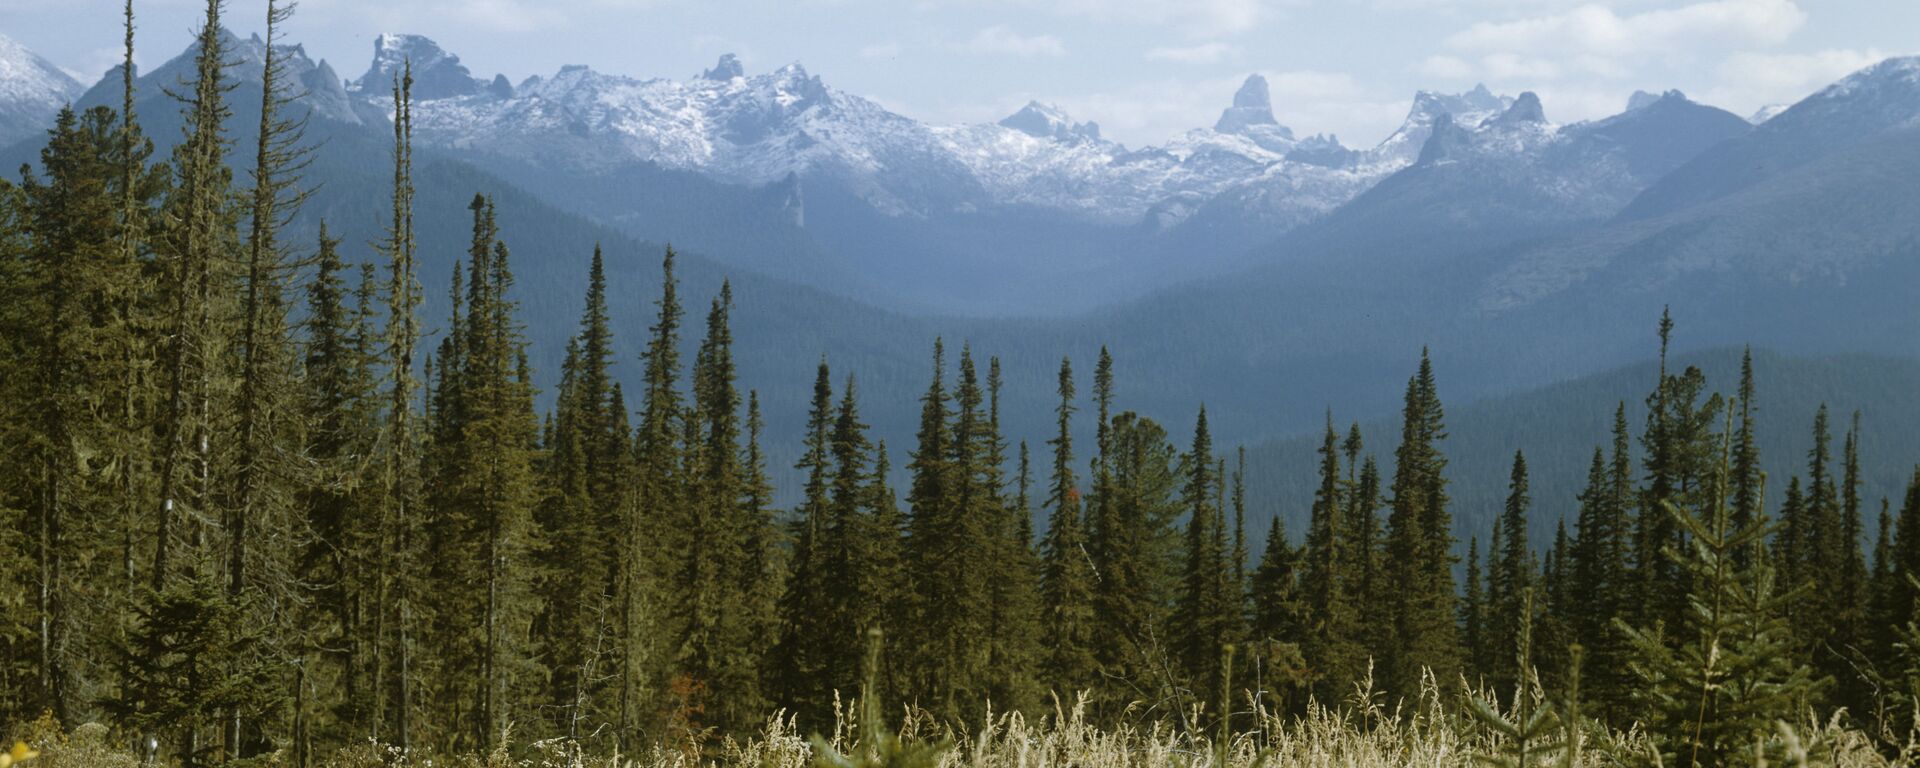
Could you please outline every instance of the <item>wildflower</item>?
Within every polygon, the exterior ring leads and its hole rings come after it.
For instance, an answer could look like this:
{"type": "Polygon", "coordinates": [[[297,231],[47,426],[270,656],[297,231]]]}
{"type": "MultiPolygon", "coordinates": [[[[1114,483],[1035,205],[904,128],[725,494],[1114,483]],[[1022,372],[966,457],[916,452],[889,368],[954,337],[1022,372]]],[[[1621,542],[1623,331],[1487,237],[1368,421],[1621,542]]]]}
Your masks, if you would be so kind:
{"type": "Polygon", "coordinates": [[[40,754],[23,742],[16,742],[8,752],[0,754],[0,768],[8,768],[13,765],[36,757],[40,754]]]}

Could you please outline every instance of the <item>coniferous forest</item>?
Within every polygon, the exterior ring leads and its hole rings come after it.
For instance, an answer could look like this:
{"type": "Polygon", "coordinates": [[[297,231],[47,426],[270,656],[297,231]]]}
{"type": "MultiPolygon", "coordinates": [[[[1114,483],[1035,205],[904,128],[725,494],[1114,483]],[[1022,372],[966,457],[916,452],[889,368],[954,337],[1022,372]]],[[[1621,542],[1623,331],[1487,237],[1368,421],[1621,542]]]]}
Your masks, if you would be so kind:
{"type": "Polygon", "coordinates": [[[1920,746],[1920,469],[1902,499],[1862,497],[1859,413],[1766,411],[1766,381],[1719,381],[1665,363],[1673,322],[1653,317],[1661,363],[1636,424],[1619,403],[1610,434],[1595,434],[1585,487],[1541,551],[1525,451],[1513,453],[1506,504],[1490,529],[1458,541],[1450,502],[1445,388],[1427,358],[1409,359],[1398,441],[1375,445],[1327,417],[1306,530],[1248,530],[1245,453],[1212,441],[1206,409],[1149,415],[1128,411],[1126,359],[1060,360],[1052,432],[1021,439],[1002,428],[1002,365],[959,340],[931,339],[915,443],[889,446],[863,423],[859,374],[822,359],[811,385],[795,505],[776,509],[759,395],[736,384],[730,294],[682,296],[671,248],[660,254],[660,299],[648,328],[613,328],[598,252],[551,408],[538,410],[510,244],[490,197],[473,197],[471,239],[448,287],[417,281],[409,73],[393,82],[391,219],[377,244],[286,235],[307,193],[301,169],[324,146],[306,141],[271,44],[291,5],[270,5],[261,121],[250,146],[231,137],[219,1],[208,3],[193,79],[176,94],[186,133],[170,156],[158,156],[133,109],[133,12],[128,4],[124,105],[61,113],[35,167],[0,188],[0,721],[51,765],[693,764],[862,765],[1731,765],[1904,763],[1920,746]],[[1804,472],[1767,477],[1754,433],[1760,416],[1806,423],[1804,472]],[[622,382],[612,374],[615,334],[645,338],[644,375],[622,382]],[[425,290],[447,290],[449,316],[421,317],[425,290]]]}

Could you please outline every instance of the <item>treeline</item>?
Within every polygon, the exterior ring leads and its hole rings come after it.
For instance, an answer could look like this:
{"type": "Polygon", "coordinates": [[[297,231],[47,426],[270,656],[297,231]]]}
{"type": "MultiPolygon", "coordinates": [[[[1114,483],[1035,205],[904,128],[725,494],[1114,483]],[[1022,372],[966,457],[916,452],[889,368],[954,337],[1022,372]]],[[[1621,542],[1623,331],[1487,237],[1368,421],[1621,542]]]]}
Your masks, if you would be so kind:
{"type": "Polygon", "coordinates": [[[285,242],[308,151],[272,46],[287,9],[270,3],[261,127],[250,159],[233,160],[219,0],[210,2],[182,103],[188,133],[170,158],[157,161],[132,109],[133,14],[128,4],[124,108],[62,113],[35,168],[0,189],[0,553],[0,719],[102,722],[188,766],[281,752],[293,765],[367,739],[422,752],[484,752],[506,740],[563,737],[604,753],[756,733],[779,710],[807,729],[827,729],[861,680],[870,630],[888,638],[874,693],[958,723],[1009,710],[1039,714],[1080,694],[1096,722],[1148,720],[1198,729],[1251,721],[1251,705],[1282,713],[1349,705],[1366,681],[1387,701],[1411,698],[1427,683],[1509,690],[1577,683],[1589,714],[1618,727],[1639,722],[1679,761],[1719,765],[1766,739],[1775,720],[1844,708],[1855,722],[1897,741],[1912,725],[1920,542],[1920,474],[1897,514],[1882,500],[1873,557],[1865,557],[1856,416],[1835,459],[1828,413],[1816,414],[1806,477],[1789,480],[1786,506],[1769,514],[1753,431],[1758,401],[1750,369],[1731,398],[1711,393],[1702,373],[1663,366],[1636,443],[1621,409],[1609,444],[1596,448],[1578,516],[1543,556],[1530,550],[1527,463],[1515,454],[1509,503],[1485,542],[1469,539],[1462,585],[1450,509],[1440,388],[1425,357],[1407,383],[1402,433],[1387,462],[1329,417],[1303,544],[1274,520],[1256,562],[1245,523],[1244,458],[1220,455],[1201,408],[1188,438],[1118,405],[1116,363],[1102,352],[1085,398],[1070,360],[1060,362],[1055,435],[1033,447],[1002,430],[1000,363],[935,343],[915,446],[897,453],[868,437],[856,380],[819,363],[798,470],[806,482],[793,510],[773,509],[758,396],[737,387],[726,286],[694,328],[678,293],[669,249],[639,382],[615,382],[606,282],[597,252],[551,413],[537,414],[509,251],[488,198],[475,197],[467,259],[453,272],[448,318],[420,319],[412,204],[410,73],[393,84],[393,205],[387,236],[357,269],[323,228],[315,243],[285,242]],[[1092,417],[1095,445],[1074,446],[1075,423],[1092,417]],[[680,359],[682,335],[702,336],[693,359],[680,359]]]}

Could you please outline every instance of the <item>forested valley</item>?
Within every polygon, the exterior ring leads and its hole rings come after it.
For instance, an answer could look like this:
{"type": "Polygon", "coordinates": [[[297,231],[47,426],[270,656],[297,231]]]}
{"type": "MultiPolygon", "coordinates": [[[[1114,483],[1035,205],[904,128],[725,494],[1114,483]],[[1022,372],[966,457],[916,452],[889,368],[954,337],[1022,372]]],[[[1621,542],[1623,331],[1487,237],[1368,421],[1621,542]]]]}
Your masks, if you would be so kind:
{"type": "Polygon", "coordinates": [[[419,284],[408,75],[395,81],[388,236],[373,245],[286,234],[308,192],[301,169],[328,146],[307,141],[271,45],[291,6],[271,5],[257,141],[235,143],[218,0],[208,3],[193,79],[177,94],[186,136],[162,158],[133,110],[133,12],[128,4],[124,104],[62,113],[34,167],[0,187],[0,723],[46,765],[1253,765],[1904,765],[1920,747],[1920,467],[1900,497],[1863,495],[1860,413],[1771,411],[1749,355],[1732,381],[1667,362],[1672,319],[1647,317],[1661,362],[1632,420],[1623,401],[1594,443],[1575,511],[1547,536],[1538,531],[1525,446],[1511,456],[1505,506],[1484,533],[1457,540],[1441,382],[1427,356],[1409,360],[1397,441],[1384,446],[1328,416],[1314,461],[1307,527],[1248,529],[1247,451],[1214,443],[1205,409],[1148,415],[1128,410],[1126,359],[1060,360],[1052,431],[1024,439],[1002,427],[1002,365],[959,340],[931,339],[915,443],[889,446],[863,423],[860,373],[820,360],[807,411],[792,506],[777,507],[760,396],[737,385],[730,291],[682,297],[671,248],[661,253],[656,313],[648,328],[614,328],[598,252],[550,409],[537,396],[511,251],[491,197],[475,195],[465,258],[446,287],[419,284]],[[1806,425],[1792,476],[1767,476],[1756,431],[1761,415],[1806,425]],[[613,375],[615,334],[644,339],[641,377],[613,375]],[[425,290],[446,290],[449,316],[422,317],[425,290]]]}

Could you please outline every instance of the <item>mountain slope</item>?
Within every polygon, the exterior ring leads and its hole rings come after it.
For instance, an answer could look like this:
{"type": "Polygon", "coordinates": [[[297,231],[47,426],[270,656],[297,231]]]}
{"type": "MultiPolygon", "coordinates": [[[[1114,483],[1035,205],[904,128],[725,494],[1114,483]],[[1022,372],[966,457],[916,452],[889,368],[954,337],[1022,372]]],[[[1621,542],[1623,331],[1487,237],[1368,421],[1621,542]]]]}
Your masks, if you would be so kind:
{"type": "Polygon", "coordinates": [[[1622,213],[1622,219],[1646,219],[1710,202],[1778,176],[1877,135],[1914,127],[1920,111],[1920,56],[1890,59],[1855,73],[1763,121],[1751,135],[1708,150],[1645,192],[1622,213]]]}
{"type": "MultiPolygon", "coordinates": [[[[1644,363],[1601,372],[1514,395],[1463,404],[1449,403],[1445,451],[1456,536],[1462,544],[1473,535],[1484,541],[1503,504],[1514,450],[1527,453],[1534,504],[1529,535],[1536,548],[1550,547],[1556,522],[1564,517],[1571,531],[1593,448],[1608,446],[1615,405],[1624,401],[1638,462],[1638,438],[1645,423],[1645,399],[1657,376],[1655,365],[1644,363]]],[[[1852,410],[1863,410],[1861,450],[1868,529],[1882,497],[1900,498],[1913,470],[1912,457],[1920,454],[1920,403],[1909,395],[1920,388],[1920,361],[1866,356],[1792,357],[1756,349],[1754,358],[1759,411],[1757,435],[1764,468],[1769,474],[1769,508],[1777,511],[1787,477],[1804,473],[1814,411],[1823,403],[1830,407],[1841,432],[1852,410]]],[[[1273,514],[1285,515],[1289,531],[1305,531],[1308,504],[1316,484],[1318,432],[1259,444],[1249,449],[1249,490],[1261,526],[1249,520],[1249,530],[1260,530],[1273,514]]],[[[1713,392],[1731,393],[1738,384],[1740,350],[1720,349],[1677,357],[1675,366],[1700,366],[1713,392]]],[[[1390,477],[1399,423],[1390,418],[1362,420],[1367,449],[1390,477]]],[[[1346,423],[1336,424],[1344,437],[1346,423]]]]}
{"type": "Polygon", "coordinates": [[[0,145],[41,135],[52,123],[59,110],[81,94],[83,86],[59,68],[10,38],[0,35],[0,145]]]}

